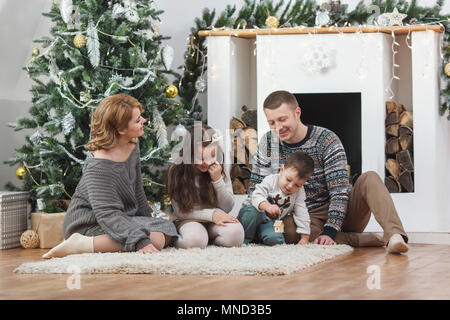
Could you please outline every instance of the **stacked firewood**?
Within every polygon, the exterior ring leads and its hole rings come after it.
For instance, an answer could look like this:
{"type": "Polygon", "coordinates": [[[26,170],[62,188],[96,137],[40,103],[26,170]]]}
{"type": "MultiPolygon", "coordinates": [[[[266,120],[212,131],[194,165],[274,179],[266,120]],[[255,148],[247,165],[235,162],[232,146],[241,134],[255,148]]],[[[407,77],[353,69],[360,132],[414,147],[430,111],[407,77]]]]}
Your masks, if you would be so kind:
{"type": "Polygon", "coordinates": [[[389,100],[386,104],[386,118],[385,122],[386,128],[386,144],[385,149],[387,161],[385,165],[386,171],[385,185],[391,193],[406,192],[414,192],[414,175],[413,152],[413,113],[405,109],[403,105],[389,100]]]}
{"type": "Polygon", "coordinates": [[[252,167],[251,162],[256,152],[257,148],[256,114],[256,110],[250,110],[245,106],[242,108],[243,112],[241,118],[233,117],[230,122],[231,133],[231,137],[233,145],[232,158],[233,156],[233,164],[230,173],[230,177],[232,181],[233,190],[234,194],[246,194],[248,189],[252,167]]]}

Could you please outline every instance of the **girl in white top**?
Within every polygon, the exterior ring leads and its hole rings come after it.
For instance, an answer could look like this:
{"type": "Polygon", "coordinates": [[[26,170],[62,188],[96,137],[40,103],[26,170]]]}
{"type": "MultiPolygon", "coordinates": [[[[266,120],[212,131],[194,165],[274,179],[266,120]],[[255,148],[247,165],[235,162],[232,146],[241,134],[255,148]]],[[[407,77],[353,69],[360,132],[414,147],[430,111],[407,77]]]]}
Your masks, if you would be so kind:
{"type": "Polygon", "coordinates": [[[174,221],[179,235],[175,242],[176,248],[190,248],[195,247],[204,248],[210,243],[215,245],[228,247],[239,246],[243,243],[244,235],[243,227],[235,217],[229,214],[234,205],[234,197],[230,179],[219,162],[224,158],[216,140],[217,136],[212,128],[199,123],[192,127],[183,138],[182,148],[174,164],[169,168],[166,181],[167,191],[172,203],[174,221]]]}

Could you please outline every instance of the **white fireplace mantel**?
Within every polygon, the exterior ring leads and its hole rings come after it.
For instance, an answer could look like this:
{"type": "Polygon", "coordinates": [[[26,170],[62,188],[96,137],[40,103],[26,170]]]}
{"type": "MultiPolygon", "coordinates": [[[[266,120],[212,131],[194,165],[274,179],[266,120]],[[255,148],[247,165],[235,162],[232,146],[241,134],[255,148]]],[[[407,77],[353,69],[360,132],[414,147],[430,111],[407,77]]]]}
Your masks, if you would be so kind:
{"type": "MultiPolygon", "coordinates": [[[[397,52],[395,74],[401,79],[390,82],[393,68],[392,35],[384,32],[364,33],[284,34],[280,35],[267,34],[248,39],[228,36],[208,36],[208,124],[225,133],[232,116],[240,116],[242,104],[258,109],[258,139],[269,129],[262,107],[266,95],[276,90],[286,90],[296,94],[307,93],[337,93],[356,92],[361,93],[361,110],[362,172],[375,171],[384,179],[385,150],[385,102],[390,100],[391,93],[386,89],[391,88],[394,101],[401,103],[414,114],[414,142],[415,192],[391,195],[407,232],[450,232],[450,130],[449,121],[439,115],[439,99],[440,33],[428,30],[412,32],[410,36],[398,34],[394,37],[399,46],[393,46],[397,52]],[[305,54],[315,46],[329,51],[334,64],[326,70],[311,72],[305,64],[305,54]]],[[[375,220],[371,219],[365,231],[382,231],[375,220]]]]}

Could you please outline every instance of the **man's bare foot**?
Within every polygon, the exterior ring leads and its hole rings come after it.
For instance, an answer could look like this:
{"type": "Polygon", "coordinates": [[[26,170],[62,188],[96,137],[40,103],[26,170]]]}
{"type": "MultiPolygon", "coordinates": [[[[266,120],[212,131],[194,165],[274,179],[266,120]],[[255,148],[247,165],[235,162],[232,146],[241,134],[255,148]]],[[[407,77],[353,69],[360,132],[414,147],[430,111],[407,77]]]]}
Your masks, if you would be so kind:
{"type": "Polygon", "coordinates": [[[393,235],[392,235],[388,243],[387,248],[388,252],[391,253],[404,253],[408,251],[409,249],[403,238],[400,234],[395,234],[393,235]]]}

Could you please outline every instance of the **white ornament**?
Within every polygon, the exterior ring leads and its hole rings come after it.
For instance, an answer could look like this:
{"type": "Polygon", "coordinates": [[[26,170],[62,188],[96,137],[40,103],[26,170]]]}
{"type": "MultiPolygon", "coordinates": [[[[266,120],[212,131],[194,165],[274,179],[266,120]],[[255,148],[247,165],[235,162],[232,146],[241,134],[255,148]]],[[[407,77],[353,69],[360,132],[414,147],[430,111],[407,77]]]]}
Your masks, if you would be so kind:
{"type": "Polygon", "coordinates": [[[65,135],[68,135],[75,127],[75,119],[71,113],[70,112],[63,118],[62,123],[63,131],[65,135]]]}
{"type": "Polygon", "coordinates": [[[136,23],[139,21],[139,16],[137,10],[136,3],[133,1],[124,1],[124,6],[121,5],[117,3],[114,5],[112,13],[112,17],[116,19],[117,18],[125,17],[128,21],[136,23]]]}
{"type": "Polygon", "coordinates": [[[330,23],[330,18],[327,11],[318,11],[316,15],[316,17],[315,22],[316,26],[324,26],[330,23]]]}
{"type": "Polygon", "coordinates": [[[202,78],[199,78],[195,83],[195,88],[198,92],[202,93],[206,91],[207,85],[206,80],[202,78]]]}
{"type": "Polygon", "coordinates": [[[39,145],[42,141],[44,137],[40,131],[39,130],[34,133],[34,134],[30,136],[30,141],[35,145],[39,145]]]}
{"type": "Polygon", "coordinates": [[[175,137],[182,137],[189,132],[188,131],[182,124],[178,124],[175,129],[172,135],[172,139],[175,135],[175,137]]]}
{"type": "Polygon", "coordinates": [[[161,49],[161,56],[164,66],[168,72],[170,70],[173,62],[174,56],[174,49],[171,47],[167,45],[161,49]]]}
{"type": "Polygon", "coordinates": [[[45,209],[45,204],[44,199],[40,198],[35,200],[37,201],[37,210],[41,211],[45,209]]]}
{"type": "Polygon", "coordinates": [[[71,18],[73,7],[72,0],[61,0],[60,5],[60,13],[63,20],[67,25],[71,20],[71,18]]]}
{"type": "Polygon", "coordinates": [[[402,26],[403,24],[402,20],[406,18],[408,14],[403,14],[398,12],[397,8],[394,8],[393,12],[391,13],[385,13],[379,16],[377,20],[378,25],[383,26],[392,26],[397,25],[402,26]]]}
{"type": "Polygon", "coordinates": [[[152,212],[152,216],[156,218],[159,218],[169,220],[169,216],[163,212],[161,210],[161,206],[159,202],[153,204],[151,204],[152,212]]]}
{"type": "Polygon", "coordinates": [[[334,60],[334,56],[332,51],[326,47],[320,44],[315,44],[306,51],[303,57],[303,63],[305,67],[309,72],[313,73],[317,73],[322,72],[332,67],[334,60]]]}
{"type": "Polygon", "coordinates": [[[80,93],[80,101],[86,103],[84,102],[88,102],[92,97],[89,91],[87,90],[80,93]]]}

